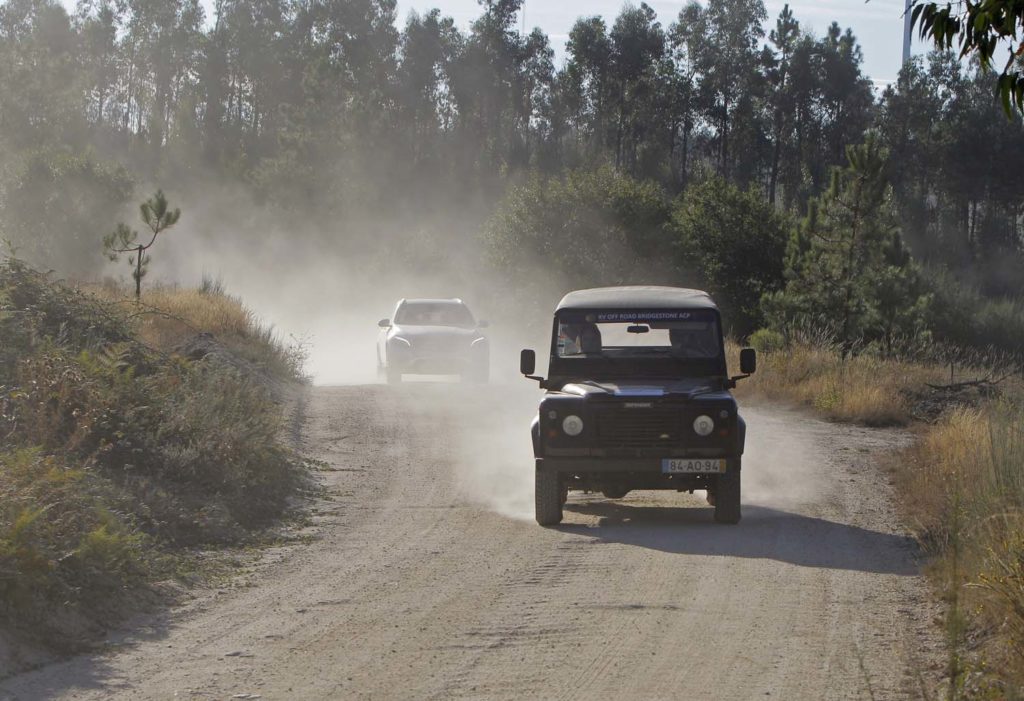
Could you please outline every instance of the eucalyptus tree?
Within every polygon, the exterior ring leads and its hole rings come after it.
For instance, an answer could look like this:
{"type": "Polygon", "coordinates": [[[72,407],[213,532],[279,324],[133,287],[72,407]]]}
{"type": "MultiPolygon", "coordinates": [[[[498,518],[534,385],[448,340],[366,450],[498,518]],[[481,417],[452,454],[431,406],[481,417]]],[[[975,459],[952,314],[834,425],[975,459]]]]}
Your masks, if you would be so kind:
{"type": "Polygon", "coordinates": [[[571,29],[566,47],[568,56],[560,77],[560,92],[568,122],[573,131],[577,144],[592,162],[599,159],[609,141],[607,106],[611,98],[611,63],[612,47],[605,22],[600,16],[579,18],[571,29]]]}
{"type": "Polygon", "coordinates": [[[124,6],[105,0],[97,4],[80,0],[77,7],[77,19],[81,41],[82,63],[89,77],[89,104],[90,120],[99,127],[103,125],[112,101],[116,100],[116,92],[119,73],[119,56],[118,33],[124,20],[124,6]]]}
{"type": "MultiPolygon", "coordinates": [[[[204,13],[200,0],[127,0],[127,15],[122,42],[122,54],[126,72],[122,101],[122,128],[148,141],[153,167],[157,166],[179,108],[193,106],[195,101],[183,99],[194,92],[197,81],[204,13]]],[[[193,120],[195,115],[187,115],[184,119],[193,120]]]]}
{"type": "Polygon", "coordinates": [[[700,78],[700,88],[706,102],[706,116],[716,132],[718,168],[723,177],[731,178],[733,154],[730,150],[730,131],[735,127],[734,118],[741,110],[752,113],[747,104],[760,89],[757,84],[762,78],[762,56],[757,46],[764,35],[763,24],[768,19],[763,0],[711,0],[700,12],[692,12],[694,41],[693,48],[700,78]]]}
{"type": "Polygon", "coordinates": [[[461,49],[463,39],[452,18],[442,16],[439,10],[434,9],[422,16],[414,12],[410,13],[401,38],[401,55],[398,67],[398,106],[405,136],[409,139],[408,148],[414,164],[430,156],[437,158],[442,143],[441,135],[452,130],[456,114],[449,88],[449,67],[461,49]]]}
{"type": "Polygon", "coordinates": [[[670,167],[677,189],[683,190],[687,187],[692,134],[701,113],[704,109],[700,99],[698,65],[701,37],[699,32],[704,31],[702,6],[692,0],[681,11],[669,30],[668,37],[671,66],[671,72],[666,81],[666,87],[669,94],[671,139],[669,151],[670,167]]]}
{"type": "Polygon", "coordinates": [[[40,2],[36,0],[13,0],[0,4],[0,95],[0,131],[15,149],[44,148],[69,135],[79,133],[85,121],[83,113],[85,82],[80,71],[77,34],[64,7],[55,2],[40,2]]]}
{"type": "Polygon", "coordinates": [[[244,140],[245,150],[255,158],[272,151],[276,143],[282,104],[301,100],[301,94],[290,65],[289,46],[292,5],[288,0],[221,0],[217,6],[216,26],[207,39],[207,75],[212,81],[224,80],[219,100],[227,102],[214,107],[215,111],[227,119],[236,133],[244,140]],[[211,71],[218,60],[223,62],[219,67],[222,77],[211,71]]]}
{"type": "Polygon", "coordinates": [[[784,146],[791,140],[794,117],[794,100],[792,92],[791,62],[800,34],[800,26],[787,3],[777,18],[775,27],[769,34],[772,50],[768,67],[768,78],[771,86],[770,105],[772,113],[772,153],[769,174],[768,199],[773,205],[776,201],[776,193],[779,177],[779,167],[784,146]]]}
{"type": "Polygon", "coordinates": [[[804,33],[794,43],[790,62],[788,96],[792,110],[792,148],[781,152],[777,178],[783,189],[783,202],[786,207],[804,209],[810,197],[815,196],[829,187],[831,168],[845,163],[845,145],[858,142],[875,117],[875,103],[871,85],[861,72],[861,53],[854,36],[833,23],[824,37],[818,38],[804,33]]]}
{"type": "Polygon", "coordinates": [[[482,0],[482,14],[472,25],[463,50],[452,65],[451,89],[458,111],[458,130],[464,165],[468,172],[495,174],[526,167],[532,160],[530,129],[544,123],[554,81],[553,54],[547,37],[538,29],[524,37],[516,30],[517,16],[523,0],[482,0]]]}
{"type": "Polygon", "coordinates": [[[611,42],[610,66],[615,115],[614,141],[615,165],[635,174],[637,170],[639,149],[654,129],[657,116],[653,108],[658,94],[658,66],[666,50],[666,37],[653,9],[644,2],[637,6],[626,5],[616,20],[609,34],[611,42]]]}
{"type": "Polygon", "coordinates": [[[879,128],[893,154],[891,173],[909,243],[923,260],[970,276],[989,293],[1014,296],[1021,293],[1024,276],[1024,224],[1020,218],[1024,207],[1024,194],[1014,182],[1005,178],[1005,164],[1024,158],[1024,125],[1018,117],[1007,121],[991,98],[991,79],[975,65],[963,65],[953,52],[932,52],[925,63],[916,58],[905,65],[896,84],[884,93],[880,109],[879,128]]]}

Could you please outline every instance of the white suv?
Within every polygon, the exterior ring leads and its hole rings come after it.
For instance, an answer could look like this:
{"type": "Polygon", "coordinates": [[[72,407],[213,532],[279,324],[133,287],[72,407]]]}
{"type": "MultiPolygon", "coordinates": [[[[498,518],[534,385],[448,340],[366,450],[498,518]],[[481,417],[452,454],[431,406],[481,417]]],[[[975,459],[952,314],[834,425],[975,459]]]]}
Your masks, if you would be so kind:
{"type": "Polygon", "coordinates": [[[458,375],[467,380],[485,383],[489,377],[489,341],[481,330],[487,327],[487,322],[476,320],[466,305],[459,299],[402,299],[398,303],[392,319],[383,319],[378,323],[381,330],[377,352],[378,368],[391,384],[402,382],[402,374],[458,375]]]}

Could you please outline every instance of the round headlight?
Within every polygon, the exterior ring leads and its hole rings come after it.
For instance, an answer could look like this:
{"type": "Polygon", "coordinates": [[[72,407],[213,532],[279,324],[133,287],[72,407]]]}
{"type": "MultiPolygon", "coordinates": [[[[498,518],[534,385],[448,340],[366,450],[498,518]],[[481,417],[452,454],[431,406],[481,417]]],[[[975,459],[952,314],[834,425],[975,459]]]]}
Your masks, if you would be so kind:
{"type": "Polygon", "coordinates": [[[696,418],[693,424],[694,431],[700,436],[708,436],[714,431],[714,421],[710,416],[702,415],[696,418]]]}
{"type": "Polygon", "coordinates": [[[568,415],[562,422],[562,428],[565,434],[571,436],[578,436],[582,431],[584,426],[583,421],[579,416],[573,415],[568,415]]]}

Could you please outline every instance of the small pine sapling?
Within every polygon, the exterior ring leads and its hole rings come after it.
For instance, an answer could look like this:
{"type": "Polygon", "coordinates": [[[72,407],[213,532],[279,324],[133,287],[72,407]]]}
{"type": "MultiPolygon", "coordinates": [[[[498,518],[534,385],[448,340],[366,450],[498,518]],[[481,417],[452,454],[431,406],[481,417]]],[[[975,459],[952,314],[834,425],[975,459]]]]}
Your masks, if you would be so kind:
{"type": "Polygon", "coordinates": [[[143,202],[140,206],[141,219],[150,230],[152,235],[148,243],[143,244],[138,241],[138,233],[123,223],[119,223],[113,232],[104,237],[104,252],[111,261],[118,261],[122,254],[129,254],[128,261],[134,268],[132,275],[135,282],[135,293],[137,301],[141,296],[141,282],[146,273],[150,258],[147,252],[154,244],[161,233],[176,224],[180,217],[181,209],[170,210],[166,196],[159,189],[153,197],[143,202]]]}

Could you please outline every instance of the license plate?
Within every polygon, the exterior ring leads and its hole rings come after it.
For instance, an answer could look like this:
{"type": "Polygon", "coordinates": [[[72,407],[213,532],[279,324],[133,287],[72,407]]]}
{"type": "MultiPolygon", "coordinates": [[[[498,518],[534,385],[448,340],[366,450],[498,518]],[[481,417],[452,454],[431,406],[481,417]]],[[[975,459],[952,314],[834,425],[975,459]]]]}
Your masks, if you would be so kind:
{"type": "Polygon", "coordinates": [[[717,473],[724,473],[726,470],[726,459],[662,459],[662,473],[686,473],[690,474],[717,473]]]}

